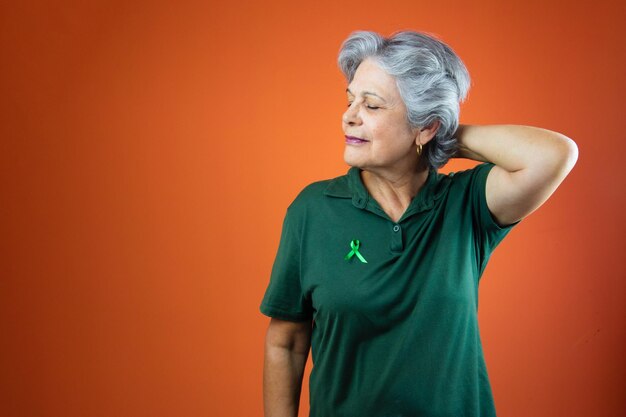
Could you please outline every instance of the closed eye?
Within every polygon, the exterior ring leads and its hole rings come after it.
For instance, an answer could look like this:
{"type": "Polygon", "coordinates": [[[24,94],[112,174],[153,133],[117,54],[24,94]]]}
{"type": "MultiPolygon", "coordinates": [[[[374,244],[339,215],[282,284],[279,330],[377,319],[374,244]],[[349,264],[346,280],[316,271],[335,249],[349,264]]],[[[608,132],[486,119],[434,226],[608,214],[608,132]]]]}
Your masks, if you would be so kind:
{"type": "MultiPolygon", "coordinates": [[[[380,108],[381,107],[371,106],[367,105],[366,107],[369,109],[375,110],[380,108]]],[[[350,101],[347,105],[348,109],[350,107],[352,103],[350,101]]]]}

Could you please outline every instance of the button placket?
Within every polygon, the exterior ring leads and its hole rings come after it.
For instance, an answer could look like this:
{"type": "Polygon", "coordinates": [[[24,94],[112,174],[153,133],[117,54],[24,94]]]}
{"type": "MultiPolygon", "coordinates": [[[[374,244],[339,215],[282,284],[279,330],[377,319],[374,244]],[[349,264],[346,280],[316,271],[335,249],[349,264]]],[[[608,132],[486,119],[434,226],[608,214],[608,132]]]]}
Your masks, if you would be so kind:
{"type": "Polygon", "coordinates": [[[403,250],[403,246],[402,227],[398,224],[394,224],[392,228],[391,243],[391,250],[396,252],[401,251],[403,250]]]}

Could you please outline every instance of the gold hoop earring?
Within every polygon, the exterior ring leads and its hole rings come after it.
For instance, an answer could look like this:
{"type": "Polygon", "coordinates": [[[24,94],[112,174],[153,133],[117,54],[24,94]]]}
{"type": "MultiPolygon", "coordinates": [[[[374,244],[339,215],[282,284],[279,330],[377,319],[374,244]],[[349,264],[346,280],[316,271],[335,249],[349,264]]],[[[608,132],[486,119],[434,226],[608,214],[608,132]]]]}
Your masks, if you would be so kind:
{"type": "Polygon", "coordinates": [[[418,148],[417,149],[417,155],[420,156],[421,156],[422,150],[422,144],[420,143],[418,148]]]}

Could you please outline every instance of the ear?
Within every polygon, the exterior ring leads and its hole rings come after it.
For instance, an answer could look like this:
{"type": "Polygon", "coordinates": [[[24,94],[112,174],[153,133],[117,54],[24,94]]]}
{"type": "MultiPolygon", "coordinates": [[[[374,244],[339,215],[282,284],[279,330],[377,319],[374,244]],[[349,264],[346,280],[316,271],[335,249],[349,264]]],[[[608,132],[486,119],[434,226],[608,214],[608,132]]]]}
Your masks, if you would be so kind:
{"type": "Polygon", "coordinates": [[[424,145],[430,141],[434,137],[438,130],[440,126],[440,120],[436,120],[430,125],[422,128],[418,130],[416,136],[415,141],[416,145],[424,145]]]}

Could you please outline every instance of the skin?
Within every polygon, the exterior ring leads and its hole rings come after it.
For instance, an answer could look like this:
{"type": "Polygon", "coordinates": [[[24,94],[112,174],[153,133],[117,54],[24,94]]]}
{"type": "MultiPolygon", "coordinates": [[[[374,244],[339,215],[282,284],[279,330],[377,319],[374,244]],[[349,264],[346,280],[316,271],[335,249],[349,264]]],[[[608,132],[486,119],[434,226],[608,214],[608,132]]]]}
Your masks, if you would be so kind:
{"type": "MultiPolygon", "coordinates": [[[[366,143],[356,144],[345,143],[344,159],[347,164],[361,168],[362,179],[368,191],[394,222],[400,219],[411,201],[424,185],[428,174],[427,164],[417,154],[417,146],[431,141],[440,125],[437,121],[431,126],[412,129],[406,119],[406,109],[393,78],[370,59],[366,59],[359,66],[347,91],[348,107],[341,120],[345,135],[367,139],[366,143]]],[[[460,125],[455,135],[460,146],[455,157],[495,163],[488,176],[485,189],[487,204],[496,221],[501,225],[511,224],[525,217],[544,203],[556,189],[572,169],[578,159],[578,149],[573,140],[559,133],[536,127],[513,125],[460,125]]],[[[263,392],[265,417],[297,417],[302,379],[310,348],[312,322],[291,322],[272,318],[268,327],[266,337],[263,392]]]]}
{"type": "MultiPolygon", "coordinates": [[[[362,169],[362,179],[369,192],[393,221],[397,221],[426,181],[428,169],[416,154],[418,144],[427,144],[434,136],[439,123],[420,129],[411,129],[406,118],[406,107],[403,103],[393,77],[388,74],[371,59],[365,59],[358,68],[347,92],[349,105],[342,118],[344,134],[369,140],[361,144],[346,143],[344,159],[348,164],[362,169]],[[372,92],[381,98],[365,93],[372,92]]],[[[573,140],[559,133],[536,127],[513,125],[460,125],[456,133],[460,149],[456,156],[496,164],[487,177],[486,190],[487,205],[499,225],[507,225],[522,219],[543,204],[556,189],[575,165],[578,157],[578,149],[573,140]]]]}
{"type": "Polygon", "coordinates": [[[411,129],[406,119],[407,111],[396,85],[395,78],[389,75],[371,59],[365,59],[359,66],[347,90],[349,106],[342,117],[344,134],[368,140],[361,144],[346,143],[344,159],[348,165],[362,168],[362,179],[369,192],[394,222],[399,219],[426,180],[428,172],[417,156],[418,145],[428,143],[436,133],[439,123],[422,129],[411,129]],[[369,92],[377,94],[370,96],[369,92]]]}
{"type": "Polygon", "coordinates": [[[302,383],[305,366],[309,355],[312,326],[312,321],[294,322],[271,318],[266,334],[264,355],[263,390],[264,417],[297,417],[301,392],[302,383]]]}

